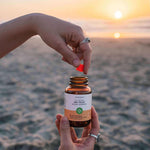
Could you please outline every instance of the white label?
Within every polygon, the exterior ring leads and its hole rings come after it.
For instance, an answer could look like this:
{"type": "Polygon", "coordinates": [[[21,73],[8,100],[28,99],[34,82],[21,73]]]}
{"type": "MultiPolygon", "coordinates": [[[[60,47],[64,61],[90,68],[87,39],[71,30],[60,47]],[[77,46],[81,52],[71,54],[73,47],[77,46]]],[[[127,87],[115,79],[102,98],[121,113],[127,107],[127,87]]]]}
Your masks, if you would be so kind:
{"type": "Polygon", "coordinates": [[[91,109],[92,98],[92,94],[86,94],[82,95],[72,94],[65,93],[65,100],[64,105],[65,109],[72,110],[72,111],[76,111],[76,109],[80,107],[81,108],[84,110],[88,110],[91,109]]]}

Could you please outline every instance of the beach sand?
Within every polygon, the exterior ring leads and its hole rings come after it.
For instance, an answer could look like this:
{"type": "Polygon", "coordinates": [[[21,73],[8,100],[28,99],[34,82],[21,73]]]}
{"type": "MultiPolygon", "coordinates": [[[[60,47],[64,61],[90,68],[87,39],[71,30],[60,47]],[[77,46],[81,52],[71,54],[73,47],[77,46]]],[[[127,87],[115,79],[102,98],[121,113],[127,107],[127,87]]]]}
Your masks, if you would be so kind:
{"type": "MultiPolygon", "coordinates": [[[[0,60],[0,150],[57,150],[60,143],[59,136],[55,124],[55,116],[58,112],[63,114],[64,95],[64,91],[69,81],[69,77],[73,75],[82,75],[82,73],[77,72],[75,68],[61,61],[61,56],[47,46],[37,37],[31,39],[21,46],[0,60]]],[[[99,116],[101,127],[101,134],[102,134],[100,142],[95,145],[95,150],[150,150],[150,39],[102,39],[94,38],[91,43],[93,51],[91,67],[88,74],[89,80],[89,85],[93,91],[93,103],[99,116]]]]}

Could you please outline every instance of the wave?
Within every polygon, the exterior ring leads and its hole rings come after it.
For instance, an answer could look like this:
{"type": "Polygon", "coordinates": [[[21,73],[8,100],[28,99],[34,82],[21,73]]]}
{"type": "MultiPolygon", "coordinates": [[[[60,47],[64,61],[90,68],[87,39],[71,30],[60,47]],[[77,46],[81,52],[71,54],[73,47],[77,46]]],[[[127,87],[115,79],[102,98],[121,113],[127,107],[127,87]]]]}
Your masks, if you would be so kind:
{"type": "Polygon", "coordinates": [[[142,37],[146,36],[150,36],[150,17],[142,17],[144,18],[132,19],[124,21],[117,21],[119,22],[105,20],[95,19],[87,19],[89,20],[82,19],[84,20],[80,19],[68,20],[70,21],[81,26],[87,33],[107,33],[105,32],[109,33],[118,32],[131,34],[135,34],[137,36],[138,34],[142,36],[142,37]]]}

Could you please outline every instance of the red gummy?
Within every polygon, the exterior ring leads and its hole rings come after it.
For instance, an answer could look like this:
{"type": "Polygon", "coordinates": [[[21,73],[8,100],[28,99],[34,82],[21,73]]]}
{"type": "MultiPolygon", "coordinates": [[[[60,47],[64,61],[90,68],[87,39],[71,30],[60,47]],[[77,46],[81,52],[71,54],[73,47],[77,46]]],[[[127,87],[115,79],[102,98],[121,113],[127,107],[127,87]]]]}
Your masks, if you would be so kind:
{"type": "Polygon", "coordinates": [[[84,66],[85,65],[81,64],[75,69],[78,71],[83,72],[84,68],[84,66]]]}

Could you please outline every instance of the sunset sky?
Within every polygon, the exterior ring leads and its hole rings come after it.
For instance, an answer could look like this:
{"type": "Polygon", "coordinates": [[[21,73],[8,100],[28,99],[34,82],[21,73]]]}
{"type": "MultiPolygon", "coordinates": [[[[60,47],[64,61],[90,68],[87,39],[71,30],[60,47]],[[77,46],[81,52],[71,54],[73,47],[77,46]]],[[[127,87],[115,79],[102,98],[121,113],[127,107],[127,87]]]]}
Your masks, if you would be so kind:
{"type": "Polygon", "coordinates": [[[35,12],[40,12],[54,15],[59,17],[68,18],[84,18],[109,19],[113,19],[113,18],[115,11],[119,10],[123,13],[123,17],[126,18],[131,18],[145,16],[149,16],[150,14],[150,0],[0,0],[0,18],[3,19],[9,19],[9,18],[28,13],[35,12]]]}
{"type": "Polygon", "coordinates": [[[34,12],[39,12],[44,13],[65,19],[72,19],[72,20],[76,19],[83,20],[81,19],[88,20],[102,20],[114,22],[114,23],[119,20],[120,21],[125,21],[130,19],[145,18],[150,17],[150,0],[0,0],[0,22],[2,22],[11,19],[15,17],[34,12]]]}

